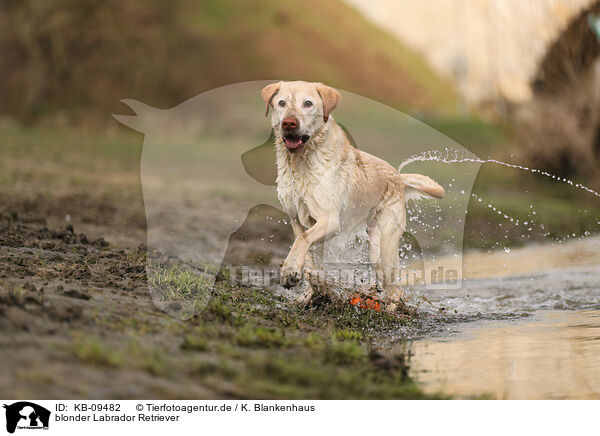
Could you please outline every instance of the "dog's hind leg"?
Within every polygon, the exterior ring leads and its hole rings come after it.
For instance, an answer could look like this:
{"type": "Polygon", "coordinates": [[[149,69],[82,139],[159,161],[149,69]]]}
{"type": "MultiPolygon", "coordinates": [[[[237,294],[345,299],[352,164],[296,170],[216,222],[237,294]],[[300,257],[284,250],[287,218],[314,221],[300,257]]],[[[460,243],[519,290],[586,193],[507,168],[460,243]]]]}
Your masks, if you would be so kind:
{"type": "Polygon", "coordinates": [[[406,218],[404,205],[400,203],[396,203],[379,212],[376,218],[376,224],[381,233],[381,246],[380,250],[381,262],[378,270],[379,274],[383,275],[383,283],[385,294],[386,309],[389,311],[395,311],[399,305],[403,305],[401,298],[402,294],[400,283],[399,241],[405,229],[406,223],[406,218]]]}
{"type": "Polygon", "coordinates": [[[368,229],[369,241],[369,250],[371,267],[372,267],[376,274],[376,281],[375,286],[376,288],[383,283],[383,273],[381,261],[381,232],[380,228],[374,225],[368,229]]]}
{"type": "Polygon", "coordinates": [[[315,292],[314,289],[314,285],[310,284],[309,285],[306,291],[305,291],[297,297],[296,297],[295,301],[298,305],[303,306],[304,306],[308,305],[311,301],[313,297],[315,292]]]}
{"type": "Polygon", "coordinates": [[[307,305],[311,300],[315,292],[315,285],[311,281],[311,277],[314,269],[314,265],[312,255],[310,252],[307,252],[305,260],[304,269],[304,280],[308,283],[308,287],[306,291],[305,291],[296,298],[296,302],[301,305],[307,305]]]}

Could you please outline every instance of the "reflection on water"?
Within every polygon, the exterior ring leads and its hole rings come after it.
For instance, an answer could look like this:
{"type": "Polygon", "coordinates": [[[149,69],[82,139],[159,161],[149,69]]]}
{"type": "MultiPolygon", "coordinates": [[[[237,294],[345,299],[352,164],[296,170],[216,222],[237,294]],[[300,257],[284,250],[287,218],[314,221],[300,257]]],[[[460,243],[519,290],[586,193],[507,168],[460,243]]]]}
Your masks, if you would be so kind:
{"type": "Polygon", "coordinates": [[[467,279],[460,290],[444,291],[421,289],[413,289],[414,302],[424,298],[421,309],[430,313],[423,323],[403,333],[405,337],[423,338],[412,343],[412,357],[413,374],[429,392],[441,392],[458,397],[486,396],[515,399],[600,398],[600,253],[597,248],[600,240],[595,237],[559,244],[538,244],[514,250],[510,253],[478,253],[465,256],[467,279]]]}
{"type": "Polygon", "coordinates": [[[525,319],[517,321],[485,321],[465,324],[463,332],[459,335],[416,341],[411,345],[413,374],[427,392],[441,392],[458,397],[487,396],[500,399],[600,399],[600,310],[587,311],[540,311],[525,319]]]}

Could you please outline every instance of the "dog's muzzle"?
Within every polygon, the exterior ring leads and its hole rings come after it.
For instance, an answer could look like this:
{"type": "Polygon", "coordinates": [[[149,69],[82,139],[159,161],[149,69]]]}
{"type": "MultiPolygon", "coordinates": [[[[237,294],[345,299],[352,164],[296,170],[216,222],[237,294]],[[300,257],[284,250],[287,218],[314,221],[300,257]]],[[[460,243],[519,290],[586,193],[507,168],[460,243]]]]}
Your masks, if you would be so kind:
{"type": "Polygon", "coordinates": [[[306,142],[310,139],[309,135],[285,134],[283,137],[286,147],[290,152],[295,152],[299,151],[306,142]]]}
{"type": "Polygon", "coordinates": [[[310,136],[306,135],[298,135],[299,123],[295,116],[289,116],[282,120],[281,125],[283,136],[284,141],[289,152],[296,152],[301,149],[304,144],[309,140],[310,136]]]}

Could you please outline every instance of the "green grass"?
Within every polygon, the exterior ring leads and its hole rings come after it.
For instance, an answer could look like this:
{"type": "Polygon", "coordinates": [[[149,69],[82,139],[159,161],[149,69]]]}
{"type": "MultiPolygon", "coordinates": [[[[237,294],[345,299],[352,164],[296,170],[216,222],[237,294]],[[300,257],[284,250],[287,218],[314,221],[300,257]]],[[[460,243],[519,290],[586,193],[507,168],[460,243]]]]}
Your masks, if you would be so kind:
{"type": "Polygon", "coordinates": [[[25,200],[34,197],[50,204],[63,195],[78,195],[84,191],[86,197],[111,201],[117,203],[121,202],[130,203],[140,197],[140,183],[139,168],[143,137],[128,130],[110,133],[89,132],[82,129],[31,127],[14,125],[0,128],[0,172],[3,176],[0,185],[0,193],[4,192],[13,199],[18,198],[25,200]]]}
{"type": "Polygon", "coordinates": [[[582,199],[564,198],[550,195],[550,188],[547,192],[525,193],[515,196],[505,192],[486,193],[485,198],[499,210],[503,212],[501,216],[487,207],[486,202],[480,203],[472,200],[466,222],[466,248],[494,248],[519,246],[531,241],[550,240],[557,240],[588,236],[600,232],[600,202],[596,202],[582,199]],[[515,220],[506,219],[504,214],[515,220]]]}
{"type": "MultiPolygon", "coordinates": [[[[221,303],[209,305],[206,311],[194,321],[198,324],[191,333],[202,338],[201,352],[207,349],[218,355],[219,365],[210,366],[211,383],[218,385],[218,378],[233,379],[237,390],[255,392],[261,397],[308,398],[422,398],[423,394],[411,379],[398,372],[388,372],[377,365],[370,356],[371,342],[383,332],[396,329],[406,321],[374,312],[369,316],[353,307],[328,304],[306,310],[283,304],[283,300],[256,289],[239,289],[222,283],[215,296],[221,303]],[[228,306],[227,317],[223,317],[223,305],[228,306]]],[[[187,339],[186,344],[198,341],[187,339]]]]}
{"type": "Polygon", "coordinates": [[[80,360],[94,366],[116,368],[135,369],[145,371],[153,375],[161,376],[165,375],[174,367],[174,363],[163,350],[143,345],[133,338],[129,338],[124,345],[108,345],[99,338],[91,335],[78,335],[69,348],[80,360]]]}
{"type": "Polygon", "coordinates": [[[94,366],[111,367],[120,367],[124,365],[126,361],[123,356],[122,352],[111,347],[102,342],[99,338],[85,336],[75,340],[71,346],[70,349],[78,358],[84,362],[94,366]]]}
{"type": "Polygon", "coordinates": [[[209,291],[215,277],[206,272],[200,272],[174,265],[150,265],[148,280],[149,284],[158,290],[164,299],[169,301],[186,300],[202,297],[209,291]]]}
{"type": "Polygon", "coordinates": [[[115,164],[121,162],[125,165],[138,163],[142,147],[142,135],[126,129],[115,132],[106,132],[88,131],[76,128],[46,127],[28,127],[16,125],[4,126],[0,129],[0,153],[8,153],[16,157],[35,157],[45,162],[50,161],[61,163],[83,163],[81,158],[84,157],[87,162],[101,165],[108,163],[115,164]]]}
{"type": "Polygon", "coordinates": [[[406,355],[373,353],[374,343],[385,344],[388,332],[396,331],[406,320],[374,312],[369,316],[354,306],[329,303],[306,309],[299,308],[278,297],[259,289],[233,286],[220,281],[214,288],[211,301],[205,310],[187,322],[160,316],[163,325],[170,333],[161,341],[156,341],[156,334],[124,333],[115,325],[113,335],[103,337],[75,332],[67,350],[85,364],[117,370],[139,370],[164,379],[184,377],[190,382],[216,391],[226,390],[232,396],[263,398],[428,398],[406,373],[410,363],[406,355]]]}
{"type": "Polygon", "coordinates": [[[475,118],[432,118],[423,120],[428,125],[454,140],[456,142],[481,158],[487,158],[493,155],[498,155],[498,152],[502,153],[510,140],[511,133],[509,126],[497,125],[475,118]]]}
{"type": "Polygon", "coordinates": [[[233,381],[237,392],[256,392],[259,397],[310,398],[420,398],[424,396],[413,381],[402,374],[394,372],[389,373],[376,365],[370,357],[371,342],[383,332],[396,329],[407,321],[374,312],[369,316],[352,306],[347,307],[329,303],[309,309],[298,308],[264,291],[252,288],[240,288],[221,282],[215,289],[215,295],[205,311],[193,320],[194,327],[190,328],[181,348],[203,360],[208,352],[219,364],[200,365],[202,375],[209,372],[211,385],[216,386],[225,380],[233,381]]]}
{"type": "Polygon", "coordinates": [[[289,337],[288,339],[284,330],[280,328],[275,328],[256,326],[246,324],[237,331],[236,343],[241,346],[263,348],[281,348],[290,345],[289,337]]]}

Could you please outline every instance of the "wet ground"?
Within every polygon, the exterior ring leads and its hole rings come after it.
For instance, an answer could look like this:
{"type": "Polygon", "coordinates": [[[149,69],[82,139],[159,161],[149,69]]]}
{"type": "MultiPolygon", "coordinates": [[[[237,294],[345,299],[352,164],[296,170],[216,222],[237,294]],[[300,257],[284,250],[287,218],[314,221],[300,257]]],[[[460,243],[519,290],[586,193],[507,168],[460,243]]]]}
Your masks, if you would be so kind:
{"type": "MultiPolygon", "coordinates": [[[[411,320],[366,320],[351,313],[320,308],[302,309],[291,307],[284,297],[243,288],[225,288],[213,296],[213,303],[202,314],[188,321],[177,320],[158,310],[150,299],[146,279],[144,246],[118,248],[103,239],[88,236],[68,224],[57,230],[40,223],[30,211],[28,221],[9,213],[2,216],[0,238],[0,328],[3,332],[0,347],[4,355],[0,389],[9,397],[128,398],[155,397],[215,398],[254,395],[265,397],[342,396],[383,398],[441,394],[467,398],[600,398],[600,269],[594,266],[596,238],[555,245],[543,244],[513,251],[512,256],[529,258],[528,269],[518,262],[520,274],[510,275],[505,268],[496,270],[496,277],[466,279],[459,291],[411,290],[412,304],[419,306],[420,315],[411,320]],[[345,379],[332,382],[330,390],[298,389],[297,380],[290,384],[264,376],[272,359],[278,361],[286,356],[303,356],[313,381],[346,369],[364,383],[364,378],[393,372],[393,380],[407,368],[419,387],[399,381],[398,390],[373,392],[374,381],[347,392],[345,379]],[[546,260],[562,258],[563,270],[546,260]],[[247,381],[247,376],[263,381],[258,386],[247,381]],[[333,348],[346,343],[340,350],[333,348]]],[[[479,254],[478,276],[507,253],[479,254]]],[[[283,367],[282,374],[301,370],[283,367]]]]}

